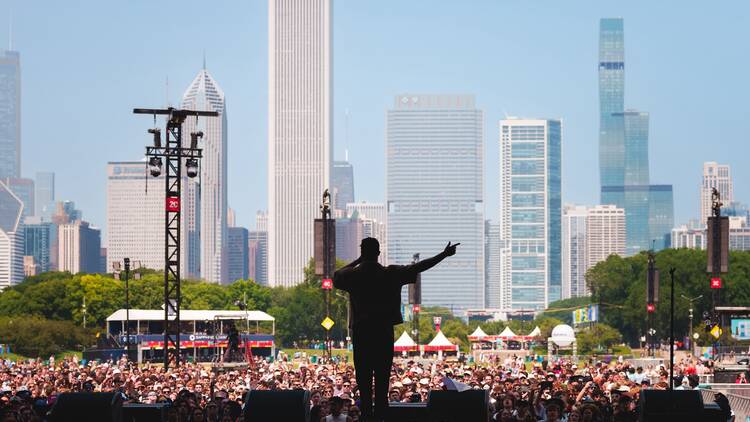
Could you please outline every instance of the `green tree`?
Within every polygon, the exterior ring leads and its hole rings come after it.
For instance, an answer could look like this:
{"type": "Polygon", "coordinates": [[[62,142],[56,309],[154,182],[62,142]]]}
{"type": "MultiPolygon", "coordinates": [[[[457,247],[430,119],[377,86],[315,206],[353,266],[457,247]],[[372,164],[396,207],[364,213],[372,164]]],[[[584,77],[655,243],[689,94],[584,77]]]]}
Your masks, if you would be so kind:
{"type": "Polygon", "coordinates": [[[576,336],[578,352],[582,354],[590,354],[593,352],[605,352],[613,346],[622,342],[622,335],[614,328],[605,324],[597,323],[592,327],[581,330],[576,336]]]}

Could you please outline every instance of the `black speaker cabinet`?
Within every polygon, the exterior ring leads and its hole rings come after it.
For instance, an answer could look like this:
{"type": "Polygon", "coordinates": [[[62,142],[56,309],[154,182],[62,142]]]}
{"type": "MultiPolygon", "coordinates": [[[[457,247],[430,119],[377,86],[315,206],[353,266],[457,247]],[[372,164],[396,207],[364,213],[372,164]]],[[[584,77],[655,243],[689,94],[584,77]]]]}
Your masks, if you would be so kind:
{"type": "Polygon", "coordinates": [[[430,422],[485,422],[489,420],[489,390],[470,390],[462,392],[435,390],[429,393],[427,408],[427,420],[430,422]]]}
{"type": "Polygon", "coordinates": [[[246,394],[244,409],[244,421],[249,422],[284,421],[287,422],[309,422],[310,412],[310,395],[309,391],[303,390],[278,390],[274,391],[252,390],[246,394]]]}
{"type": "Polygon", "coordinates": [[[60,395],[49,413],[49,421],[54,422],[65,422],[69,421],[88,422],[121,422],[122,400],[122,396],[118,393],[66,393],[60,395]]]}
{"type": "Polygon", "coordinates": [[[163,403],[149,404],[125,403],[122,408],[122,422],[167,422],[167,412],[171,405],[163,403]]]}
{"type": "Polygon", "coordinates": [[[642,390],[640,398],[640,413],[642,422],[672,421],[689,422],[700,422],[704,421],[703,417],[704,407],[703,400],[700,391],[696,390],[675,390],[671,391],[665,390],[642,390]]]}

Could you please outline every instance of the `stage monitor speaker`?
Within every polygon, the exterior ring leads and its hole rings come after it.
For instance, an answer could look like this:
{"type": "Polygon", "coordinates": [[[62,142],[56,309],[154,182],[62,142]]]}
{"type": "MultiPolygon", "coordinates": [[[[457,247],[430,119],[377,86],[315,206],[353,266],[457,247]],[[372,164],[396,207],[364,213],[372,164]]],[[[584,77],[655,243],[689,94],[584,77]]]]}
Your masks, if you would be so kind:
{"type": "Polygon", "coordinates": [[[125,403],[122,408],[122,422],[167,422],[167,412],[171,405],[165,403],[147,404],[125,403]]]}
{"type": "Polygon", "coordinates": [[[122,410],[122,395],[118,393],[113,393],[65,393],[60,395],[50,411],[48,420],[52,422],[66,422],[70,421],[85,422],[121,422],[122,410]]]}
{"type": "Polygon", "coordinates": [[[470,390],[462,392],[435,390],[429,393],[427,408],[427,421],[432,422],[462,422],[469,421],[484,422],[489,420],[489,390],[470,390]]]}
{"type": "Polygon", "coordinates": [[[704,408],[701,392],[697,390],[675,390],[671,391],[665,390],[642,390],[640,398],[640,408],[641,422],[671,421],[690,422],[704,422],[703,416],[704,408]]]}
{"type": "Polygon", "coordinates": [[[244,421],[249,422],[284,421],[287,422],[308,422],[310,415],[310,395],[309,391],[303,390],[278,390],[274,391],[262,390],[252,390],[246,394],[245,399],[244,412],[244,421]]]}

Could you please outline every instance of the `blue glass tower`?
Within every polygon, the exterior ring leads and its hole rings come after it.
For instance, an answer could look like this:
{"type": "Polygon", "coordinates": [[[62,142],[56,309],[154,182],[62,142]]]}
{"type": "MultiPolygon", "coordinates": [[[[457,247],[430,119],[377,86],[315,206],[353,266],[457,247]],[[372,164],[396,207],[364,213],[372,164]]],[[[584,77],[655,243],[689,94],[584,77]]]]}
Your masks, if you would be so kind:
{"type": "Polygon", "coordinates": [[[600,20],[599,66],[600,130],[599,149],[600,169],[601,203],[614,205],[625,210],[626,222],[626,254],[631,255],[653,248],[658,250],[670,245],[669,238],[673,224],[673,201],[671,185],[650,185],[648,150],[649,113],[624,109],[624,40],[623,19],[617,18],[600,20]]]}

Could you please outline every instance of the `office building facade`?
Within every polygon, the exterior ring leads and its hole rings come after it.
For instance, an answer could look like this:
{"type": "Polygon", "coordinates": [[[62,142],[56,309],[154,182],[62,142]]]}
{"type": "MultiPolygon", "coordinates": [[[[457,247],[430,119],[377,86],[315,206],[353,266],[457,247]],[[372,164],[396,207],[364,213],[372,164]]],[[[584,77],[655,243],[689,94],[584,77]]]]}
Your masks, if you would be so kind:
{"type": "Polygon", "coordinates": [[[203,157],[200,162],[200,179],[191,181],[187,186],[200,188],[198,198],[200,208],[198,228],[200,248],[200,277],[208,281],[218,283],[228,283],[227,262],[227,158],[228,135],[226,102],[224,92],[204,67],[195,78],[182,97],[181,108],[186,109],[219,112],[218,117],[187,118],[183,124],[183,138],[189,141],[191,132],[202,131],[204,135],[200,143],[203,157]]]}
{"type": "Polygon", "coordinates": [[[24,277],[24,233],[22,227],[22,216],[23,204],[20,198],[12,192],[8,186],[0,180],[0,289],[5,288],[20,283],[24,277]]]}
{"type": "Polygon", "coordinates": [[[561,230],[561,156],[562,126],[560,120],[524,119],[508,119],[500,121],[500,227],[502,246],[501,260],[502,279],[501,308],[507,310],[540,310],[562,297],[561,230]]]}
{"type": "Polygon", "coordinates": [[[586,238],[586,226],[588,215],[588,207],[565,204],[563,211],[561,232],[562,240],[561,248],[562,256],[561,260],[562,264],[562,298],[567,299],[586,295],[585,274],[587,270],[586,238]]]}
{"type": "Polygon", "coordinates": [[[45,222],[51,221],[51,216],[54,211],[55,203],[55,173],[51,172],[37,172],[35,176],[34,191],[34,215],[41,218],[45,222]]]}
{"type": "Polygon", "coordinates": [[[73,274],[82,273],[98,273],[100,269],[101,233],[99,229],[90,226],[89,223],[81,220],[77,220],[67,224],[63,224],[58,227],[58,261],[59,271],[67,271],[73,274]]]}
{"type": "Polygon", "coordinates": [[[39,272],[49,272],[52,268],[52,264],[51,255],[53,243],[56,239],[57,233],[57,226],[51,223],[44,222],[40,222],[36,224],[27,224],[23,224],[24,238],[24,256],[30,256],[34,258],[34,262],[39,272]]]}
{"type": "MultiPolygon", "coordinates": [[[[600,205],[588,208],[586,222],[586,271],[600,262],[604,261],[611,255],[625,256],[626,250],[626,221],[624,209],[616,207],[612,205],[600,205]]],[[[579,296],[589,294],[587,289],[583,291],[579,290],[579,296]]]]}
{"type": "Polygon", "coordinates": [[[269,129],[268,192],[269,196],[268,247],[268,277],[271,286],[291,286],[304,281],[303,269],[313,255],[314,239],[314,219],[318,218],[324,190],[330,188],[332,156],[332,0],[311,0],[307,1],[269,0],[269,129]]]}
{"type": "Polygon", "coordinates": [[[410,264],[415,253],[428,257],[440,252],[449,241],[462,243],[455,256],[422,275],[422,304],[446,306],[457,312],[484,307],[484,259],[483,112],[476,108],[474,95],[396,95],[393,108],[387,111],[386,144],[387,260],[389,264],[410,264]]]}
{"type": "Polygon", "coordinates": [[[501,279],[501,252],[500,225],[489,220],[486,220],[485,226],[485,308],[494,309],[501,309],[501,294],[502,290],[501,279]]]}
{"type": "Polygon", "coordinates": [[[354,172],[352,164],[347,161],[334,161],[332,171],[332,190],[334,214],[336,218],[347,216],[347,204],[355,202],[354,179],[354,172]]]}
{"type": "Polygon", "coordinates": [[[703,166],[703,174],[700,192],[700,209],[701,211],[700,220],[704,225],[712,214],[712,192],[714,188],[719,192],[722,203],[728,205],[734,201],[733,186],[730,166],[719,164],[715,162],[705,162],[703,166]]]}
{"type": "Polygon", "coordinates": [[[0,54],[0,178],[16,178],[21,176],[21,85],[20,54],[16,51],[6,50],[0,54]]]}
{"type": "Polygon", "coordinates": [[[228,277],[228,282],[231,283],[240,279],[244,280],[248,278],[249,274],[249,265],[248,248],[249,234],[247,229],[243,227],[229,227],[227,235],[228,241],[227,253],[228,277]]]}

